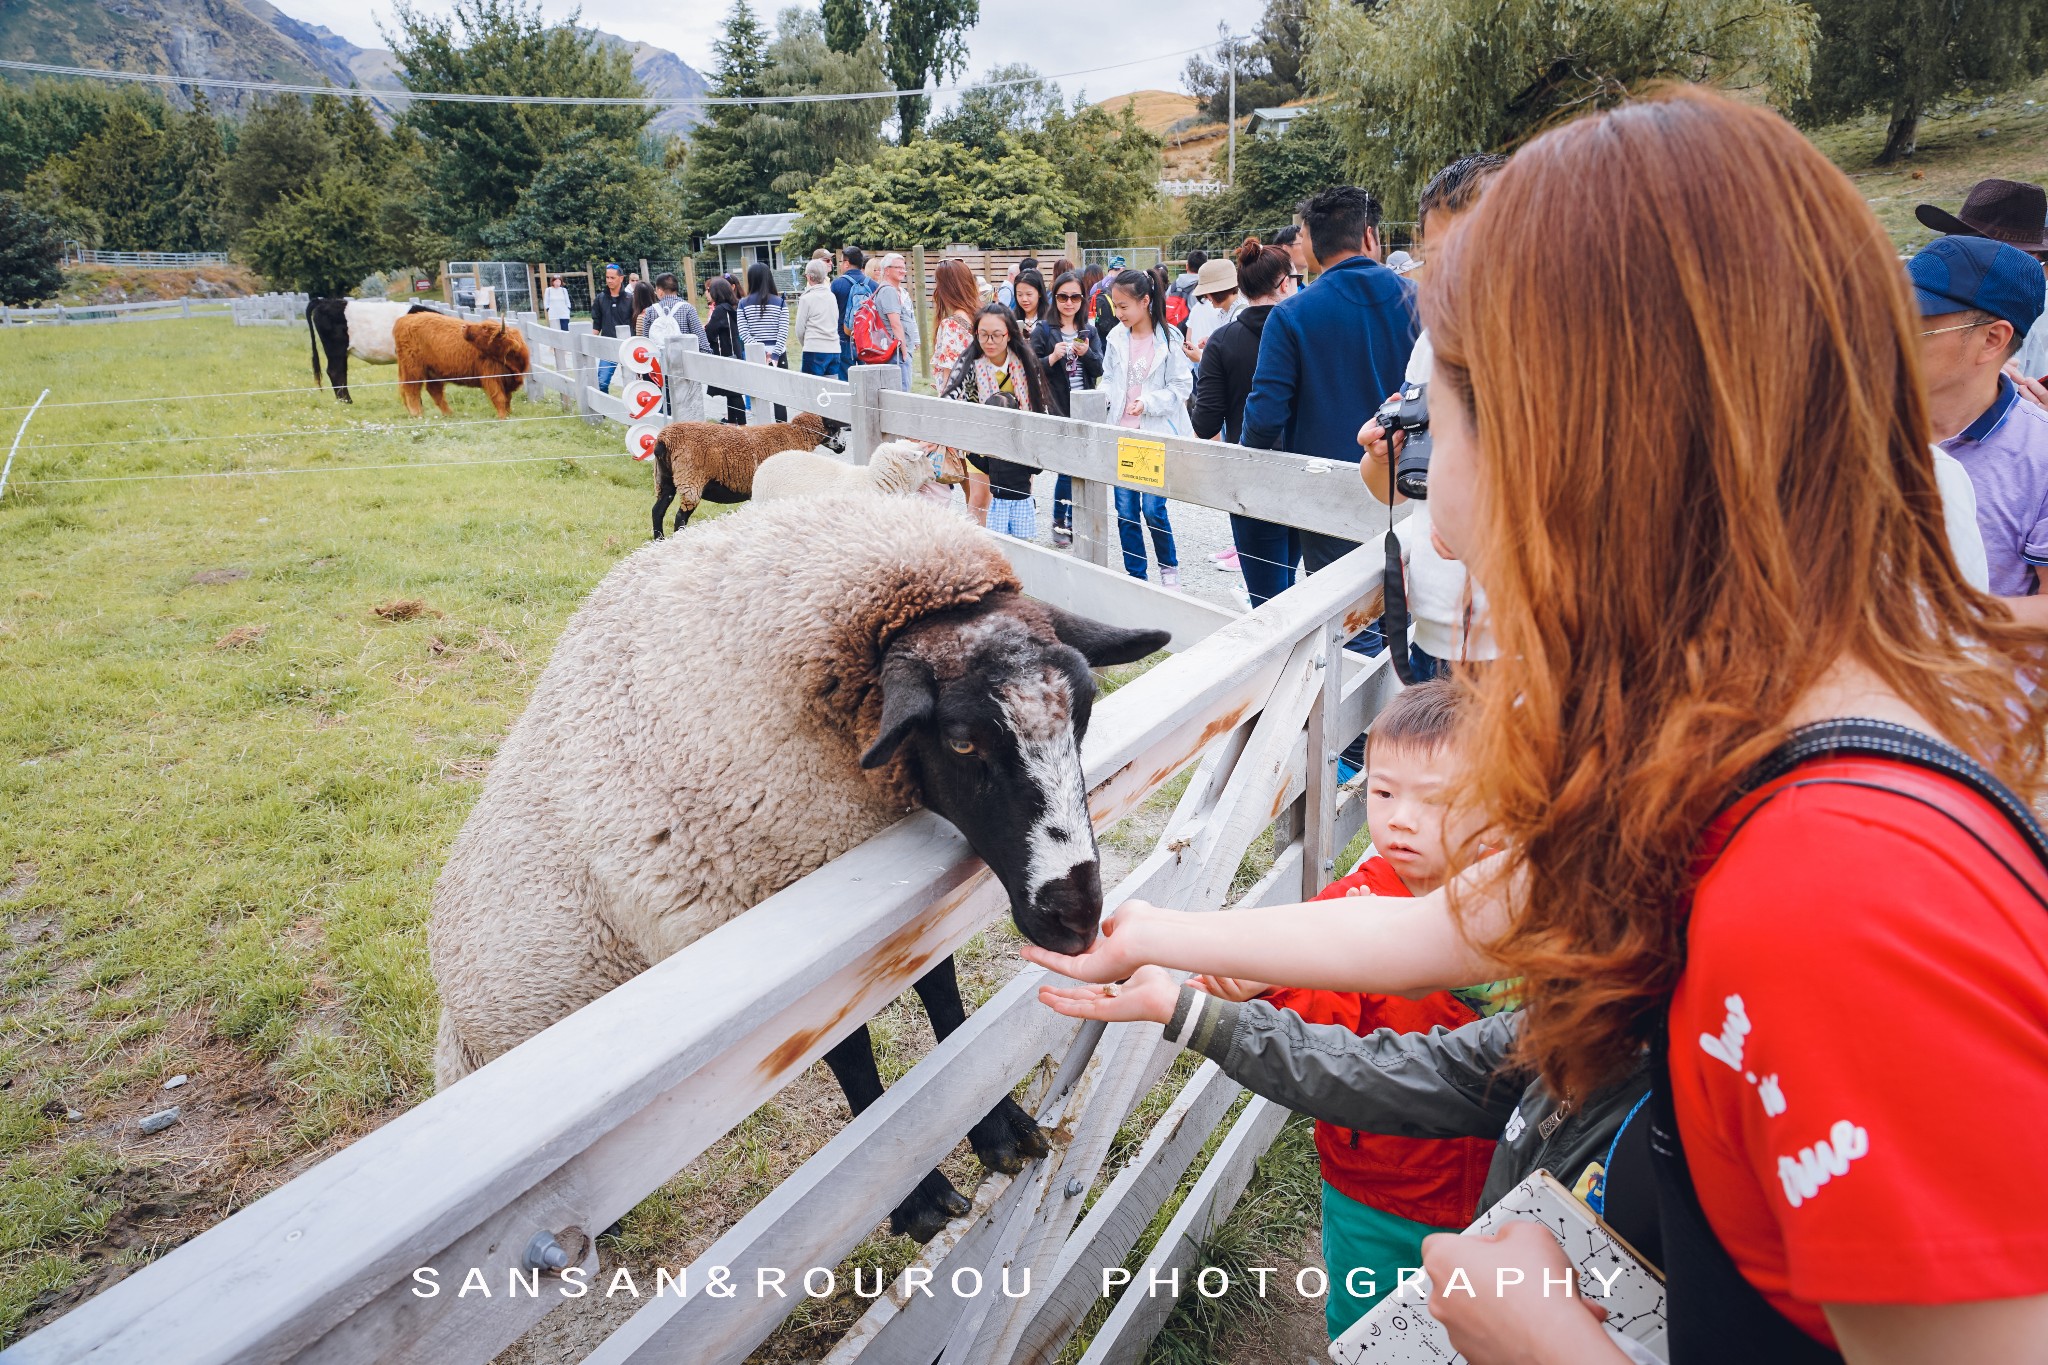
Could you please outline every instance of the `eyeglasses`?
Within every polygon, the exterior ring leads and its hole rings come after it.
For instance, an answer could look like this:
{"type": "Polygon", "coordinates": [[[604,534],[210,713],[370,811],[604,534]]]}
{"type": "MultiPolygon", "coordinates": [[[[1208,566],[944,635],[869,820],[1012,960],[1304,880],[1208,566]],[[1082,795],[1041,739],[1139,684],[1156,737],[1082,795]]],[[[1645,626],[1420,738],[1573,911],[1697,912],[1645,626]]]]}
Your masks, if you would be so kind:
{"type": "Polygon", "coordinates": [[[1971,323],[1954,325],[1942,328],[1923,331],[1918,335],[1922,337],[1928,337],[1956,331],[1968,330],[1987,325],[1986,321],[1980,320],[1971,323]]]}
{"type": "Polygon", "coordinates": [[[1063,302],[1078,302],[1082,300],[1083,295],[1077,292],[1062,292],[1055,295],[1056,300],[1063,302]]]}

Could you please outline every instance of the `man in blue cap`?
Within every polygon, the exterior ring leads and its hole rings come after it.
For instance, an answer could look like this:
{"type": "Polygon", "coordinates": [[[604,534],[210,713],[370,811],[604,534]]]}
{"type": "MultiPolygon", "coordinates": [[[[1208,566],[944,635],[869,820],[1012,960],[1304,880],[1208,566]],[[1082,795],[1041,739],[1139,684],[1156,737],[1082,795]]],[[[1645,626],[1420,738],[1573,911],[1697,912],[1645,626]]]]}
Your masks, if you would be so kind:
{"type": "Polygon", "coordinates": [[[2040,567],[2048,564],[2048,411],[2023,399],[2002,369],[2048,304],[2041,266],[2024,251],[1989,238],[1954,236],[1937,239],[1911,259],[1908,268],[1923,321],[1921,352],[1933,433],[1940,447],[1963,465],[1974,486],[1992,593],[2003,598],[2020,619],[2048,627],[2048,596],[2041,593],[2040,567]]]}

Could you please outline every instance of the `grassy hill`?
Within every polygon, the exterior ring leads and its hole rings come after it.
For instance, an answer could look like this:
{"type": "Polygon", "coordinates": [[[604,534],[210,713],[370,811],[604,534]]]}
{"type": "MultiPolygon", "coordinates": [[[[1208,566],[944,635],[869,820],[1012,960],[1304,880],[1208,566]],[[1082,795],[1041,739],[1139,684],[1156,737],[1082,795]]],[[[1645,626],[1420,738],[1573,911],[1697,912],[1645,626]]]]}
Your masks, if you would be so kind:
{"type": "Polygon", "coordinates": [[[1900,248],[1921,246],[1936,235],[1913,218],[1916,205],[1930,202],[1954,212],[1971,184],[1991,176],[2041,183],[2048,180],[2048,77],[1998,96],[1956,105],[1922,122],[1916,156],[1893,166],[1877,166],[1874,159],[1884,143],[1885,118],[1875,114],[1813,131],[1813,141],[1854,180],[1900,248]]]}

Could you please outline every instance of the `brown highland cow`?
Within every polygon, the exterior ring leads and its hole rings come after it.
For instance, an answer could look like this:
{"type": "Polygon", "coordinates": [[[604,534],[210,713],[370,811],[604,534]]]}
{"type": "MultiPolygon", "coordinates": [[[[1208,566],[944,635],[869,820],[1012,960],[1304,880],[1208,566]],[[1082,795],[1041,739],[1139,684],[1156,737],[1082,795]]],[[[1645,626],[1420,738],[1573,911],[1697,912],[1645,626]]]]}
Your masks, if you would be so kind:
{"type": "Polygon", "coordinates": [[[445,384],[454,383],[484,389],[499,419],[509,417],[511,395],[520,388],[529,365],[529,352],[523,337],[504,323],[473,323],[431,312],[418,311],[397,319],[393,326],[401,398],[411,416],[422,416],[421,386],[444,415],[453,415],[443,393],[445,384]]]}

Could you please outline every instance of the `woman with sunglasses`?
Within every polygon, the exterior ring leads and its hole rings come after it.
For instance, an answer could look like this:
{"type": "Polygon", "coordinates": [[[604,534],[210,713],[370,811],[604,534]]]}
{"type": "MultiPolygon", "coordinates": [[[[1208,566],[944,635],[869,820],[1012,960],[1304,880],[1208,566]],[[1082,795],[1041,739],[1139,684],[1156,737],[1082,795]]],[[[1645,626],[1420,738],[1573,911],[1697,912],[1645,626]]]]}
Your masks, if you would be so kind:
{"type": "MultiPolygon", "coordinates": [[[[1051,409],[1063,416],[1072,416],[1071,392],[1096,388],[1102,372],[1102,338],[1087,318],[1085,285],[1081,273],[1069,271],[1058,276],[1052,288],[1051,309],[1030,333],[1031,346],[1044,362],[1050,374],[1051,409]]],[[[1053,506],[1053,541],[1063,549],[1072,544],[1072,499],[1070,475],[1060,474],[1056,481],[1053,506]]]]}

